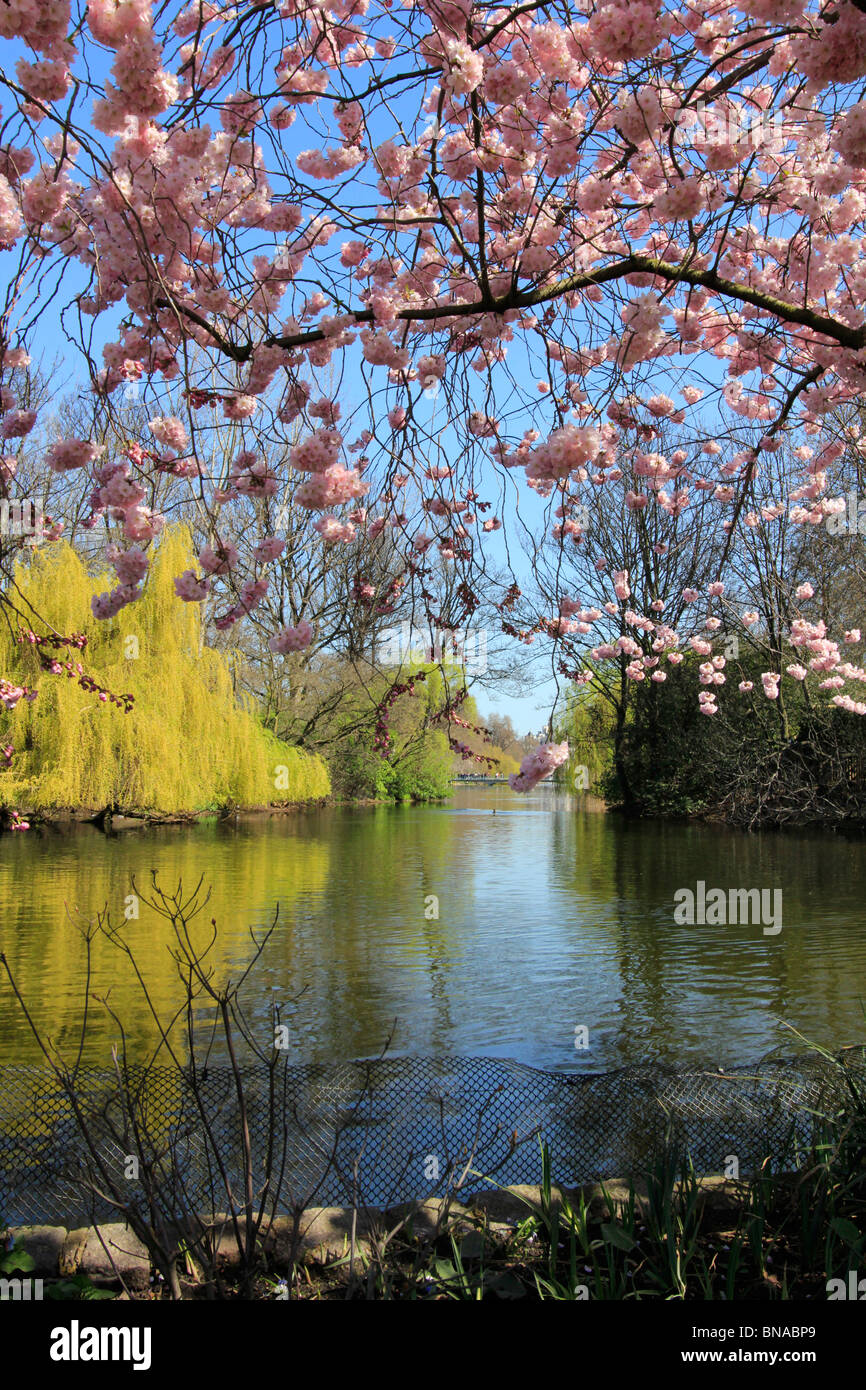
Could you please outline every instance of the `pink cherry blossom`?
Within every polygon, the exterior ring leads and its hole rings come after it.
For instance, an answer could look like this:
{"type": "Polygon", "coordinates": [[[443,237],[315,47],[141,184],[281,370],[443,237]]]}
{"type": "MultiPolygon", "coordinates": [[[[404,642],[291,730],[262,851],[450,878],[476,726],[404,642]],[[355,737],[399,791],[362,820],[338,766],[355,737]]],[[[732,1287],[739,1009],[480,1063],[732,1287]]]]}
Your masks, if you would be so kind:
{"type": "Polygon", "coordinates": [[[779,673],[762,673],[761,678],[765,696],[772,701],[779,698],[779,683],[781,678],[779,673]]]}
{"type": "Polygon", "coordinates": [[[302,650],[310,646],[313,635],[312,626],[306,621],[302,621],[295,627],[285,627],[269,640],[268,644],[271,651],[278,654],[285,654],[302,650]]]}
{"type": "Polygon", "coordinates": [[[284,552],[286,545],[285,541],[277,537],[265,537],[253,548],[253,554],[260,563],[268,563],[279,557],[284,552]]]}
{"type": "Polygon", "coordinates": [[[110,546],[106,553],[108,558],[116,572],[121,586],[131,588],[138,584],[144,578],[148,568],[148,556],[136,545],[125,551],[116,546],[110,546]]]}
{"type": "Polygon", "coordinates": [[[332,515],[325,515],[317,519],[313,524],[313,528],[327,544],[346,544],[353,540],[356,534],[356,527],[349,522],[342,522],[336,517],[332,515]]]}
{"type": "Polygon", "coordinates": [[[519,773],[509,775],[509,784],[513,790],[520,792],[530,791],[542,780],[551,775],[556,769],[567,761],[569,754],[569,744],[565,741],[559,744],[553,743],[543,743],[522,759],[519,773]]]}
{"type": "Polygon", "coordinates": [[[172,449],[179,454],[189,447],[189,439],[183,423],[175,417],[157,417],[149,421],[149,428],[156,439],[167,448],[172,449]]]}
{"type": "Polygon", "coordinates": [[[30,410],[14,410],[4,416],[2,423],[2,435],[3,439],[22,438],[31,432],[36,422],[37,412],[30,410]]]}
{"type": "Polygon", "coordinates": [[[185,602],[202,602],[208,595],[210,591],[210,580],[204,577],[198,577],[193,570],[189,569],[174,579],[174,587],[178,598],[185,602]]]}
{"type": "Polygon", "coordinates": [[[141,595],[141,591],[135,586],[121,584],[113,590],[98,595],[94,595],[91,601],[91,606],[94,617],[100,620],[107,620],[115,616],[124,607],[138,599],[141,595]]]}
{"type": "Polygon", "coordinates": [[[617,598],[621,601],[627,600],[631,592],[629,585],[629,572],[625,570],[613,572],[614,590],[617,598]]]}
{"type": "Polygon", "coordinates": [[[254,396],[243,395],[225,398],[223,402],[223,412],[226,418],[231,421],[240,421],[250,418],[256,411],[258,407],[258,402],[254,396]]]}
{"type": "Polygon", "coordinates": [[[57,442],[49,447],[46,456],[46,462],[53,472],[61,473],[88,466],[103,453],[104,447],[85,440],[77,439],[65,439],[57,442]]]}
{"type": "Polygon", "coordinates": [[[230,542],[218,540],[214,545],[206,544],[199,553],[198,559],[202,567],[209,575],[224,575],[237,565],[239,558],[239,553],[236,547],[230,542]]]}

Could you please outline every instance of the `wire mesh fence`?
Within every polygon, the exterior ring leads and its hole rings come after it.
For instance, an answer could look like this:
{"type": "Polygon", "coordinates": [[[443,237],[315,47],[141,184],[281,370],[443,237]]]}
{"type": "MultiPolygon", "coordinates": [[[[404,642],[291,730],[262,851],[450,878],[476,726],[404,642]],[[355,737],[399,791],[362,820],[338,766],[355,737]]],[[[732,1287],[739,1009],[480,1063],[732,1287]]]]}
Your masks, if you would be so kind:
{"type": "MultiPolygon", "coordinates": [[[[38,1066],[0,1067],[0,1224],[75,1224],[116,1214],[116,1206],[93,1196],[93,1174],[103,1162],[116,1174],[130,1170],[129,1201],[137,1201],[133,1156],[162,1168],[162,1201],[178,1209],[208,1211],[225,1204],[225,1192],[243,1192],[242,1133],[247,1126],[254,1174],[269,1177],[269,1206],[278,1213],[295,1205],[347,1205],[356,1201],[379,1207],[443,1193],[466,1165],[473,1170],[463,1190],[477,1190],[486,1184],[476,1174],[492,1174],[501,1185],[539,1182],[539,1138],[549,1143],[556,1180],[567,1185],[634,1173],[668,1141],[687,1148],[698,1173],[721,1173],[734,1155],[744,1176],[767,1159],[790,1167],[809,1144],[817,1117],[836,1112],[847,1091],[843,1069],[813,1054],[726,1070],[672,1069],[649,1065],[596,1074],[555,1074],[500,1059],[471,1057],[393,1058],[325,1065],[244,1068],[238,1077],[226,1066],[201,1071],[155,1068],[129,1070],[122,1085],[111,1070],[82,1069],[76,1075],[74,1103],[53,1074],[38,1066]]],[[[844,1071],[866,1086],[866,1048],[844,1053],[844,1071]]]]}

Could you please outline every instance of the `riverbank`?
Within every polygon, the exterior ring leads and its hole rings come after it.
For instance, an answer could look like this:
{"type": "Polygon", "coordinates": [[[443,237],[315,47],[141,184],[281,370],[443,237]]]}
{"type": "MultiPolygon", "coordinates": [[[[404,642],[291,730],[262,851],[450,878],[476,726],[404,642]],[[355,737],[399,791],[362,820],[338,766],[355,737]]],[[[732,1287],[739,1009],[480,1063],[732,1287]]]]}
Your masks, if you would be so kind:
{"type": "Polygon", "coordinates": [[[793,814],[783,819],[756,820],[754,824],[742,824],[728,817],[716,806],[684,810],[680,808],[663,809],[642,807],[615,801],[606,802],[601,798],[582,794],[597,804],[584,808],[602,810],[628,824],[690,825],[728,831],[746,835],[773,834],[794,836],[800,834],[824,834],[856,840],[866,835],[866,817],[862,816],[842,818],[812,815],[799,819],[793,814]]]}
{"type": "MultiPolygon", "coordinates": [[[[490,1187],[463,1195],[405,1203],[392,1208],[310,1207],[290,1215],[252,1214],[249,1242],[245,1216],[199,1217],[180,1243],[172,1279],[174,1300],[327,1301],[353,1299],[384,1301],[618,1301],[644,1298],[735,1301],[842,1300],[858,1296],[855,1236],[863,1216],[861,1195],[848,1191],[831,1198],[830,1173],[759,1175],[744,1181],[679,1172],[671,1155],[662,1155],[643,1178],[561,1187],[545,1179],[540,1186],[490,1187]]],[[[97,1297],[154,1301],[170,1298],[170,1289],[146,1228],[138,1234],[120,1222],[105,1222],[96,1227],[27,1226],[7,1229],[0,1271],[30,1286],[22,1296],[77,1301],[97,1297]]]]}
{"type": "Polygon", "coordinates": [[[75,808],[59,808],[52,811],[0,808],[0,833],[14,829],[15,817],[35,827],[59,827],[77,825],[92,825],[113,833],[129,829],[141,829],[162,826],[192,826],[206,823],[264,819],[339,808],[369,808],[399,804],[426,805],[445,804],[450,796],[424,799],[405,799],[402,803],[387,797],[346,799],[328,796],[300,801],[238,806],[230,803],[218,808],[211,807],[172,813],[138,810],[85,807],[75,808]]]}
{"type": "MultiPolygon", "coordinates": [[[[449,1198],[422,1199],[390,1207],[312,1206],[290,1215],[254,1218],[261,1278],[292,1279],[304,1269],[314,1270],[323,1286],[336,1282],[345,1288],[353,1260],[358,1274],[363,1272],[391,1246],[389,1260],[397,1268],[410,1250],[423,1260],[444,1241],[458,1240],[464,1261],[475,1262],[486,1253],[489,1261],[500,1262],[513,1257],[515,1236],[528,1219],[546,1209],[561,1214],[583,1208],[589,1228],[617,1219],[617,1212],[635,1198],[639,1212],[647,1205],[647,1185],[615,1179],[602,1184],[585,1184],[578,1188],[554,1187],[546,1197],[544,1188],[529,1185],[482,1189],[449,1198]]],[[[96,1287],[136,1296],[159,1294],[160,1272],[151,1261],[147,1246],[126,1223],[109,1221],[75,1229],[57,1225],[11,1226],[2,1233],[19,1258],[16,1268],[48,1282],[78,1279],[82,1297],[86,1281],[96,1287]]],[[[196,1221],[211,1249],[215,1279],[226,1293],[237,1280],[245,1253],[228,1215],[216,1221],[202,1214],[196,1221]]],[[[720,1177],[707,1177],[698,1184],[698,1201],[707,1229],[730,1223],[742,1205],[744,1187],[720,1177]]],[[[186,1295],[195,1297],[201,1282],[184,1262],[182,1284],[186,1295]]],[[[238,1216],[241,1231],[245,1230],[245,1218],[238,1216]]]]}
{"type": "MultiPolygon", "coordinates": [[[[158,826],[186,826],[217,821],[229,821],[239,817],[262,818],[284,815],[293,815],[335,804],[329,797],[317,800],[244,807],[229,806],[171,813],[124,810],[113,811],[109,808],[61,808],[51,812],[22,810],[17,811],[18,817],[30,825],[49,828],[79,825],[93,825],[108,832],[115,832],[126,829],[140,829],[158,826]]],[[[4,807],[0,814],[0,831],[13,829],[12,812],[4,807]]]]}

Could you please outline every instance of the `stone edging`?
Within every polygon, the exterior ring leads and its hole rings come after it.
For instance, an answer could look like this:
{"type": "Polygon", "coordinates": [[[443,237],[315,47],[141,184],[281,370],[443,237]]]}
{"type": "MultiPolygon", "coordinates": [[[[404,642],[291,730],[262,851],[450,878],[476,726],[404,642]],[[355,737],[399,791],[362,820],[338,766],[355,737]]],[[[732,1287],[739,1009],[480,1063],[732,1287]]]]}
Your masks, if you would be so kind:
{"type": "MultiPolygon", "coordinates": [[[[507,1237],[541,1199],[536,1186],[516,1186],[507,1188],[489,1188],[467,1197],[463,1204],[452,1200],[443,1224],[443,1199],[428,1199],[383,1210],[374,1208],[312,1207],[303,1211],[298,1230],[298,1259],[322,1264],[347,1254],[354,1222],[357,1252],[369,1250],[370,1238],[377,1231],[389,1232],[404,1222],[414,1239],[429,1242],[446,1228],[487,1233],[494,1239],[507,1237]]],[[[146,1289],[151,1282],[151,1266],[146,1249],[125,1224],[118,1222],[70,1230],[63,1226],[42,1225],[11,1227],[6,1232],[34,1261],[33,1276],[45,1279],[85,1274],[96,1284],[124,1282],[131,1290],[146,1289]]],[[[574,1203],[585,1198],[588,1222],[595,1225],[611,1217],[610,1205],[627,1201],[631,1189],[624,1180],[614,1179],[602,1184],[587,1184],[577,1188],[553,1188],[552,1206],[560,1205],[562,1194],[574,1203]]],[[[709,1177],[699,1181],[705,1216],[729,1220],[742,1206],[743,1184],[719,1177],[709,1177]]],[[[288,1262],[294,1226],[293,1217],[279,1216],[271,1221],[265,1249],[277,1267],[288,1262]]],[[[230,1224],[223,1228],[217,1247],[218,1262],[227,1271],[239,1263],[236,1244],[230,1224]]],[[[646,1187],[634,1184],[639,1207],[646,1187]]]]}

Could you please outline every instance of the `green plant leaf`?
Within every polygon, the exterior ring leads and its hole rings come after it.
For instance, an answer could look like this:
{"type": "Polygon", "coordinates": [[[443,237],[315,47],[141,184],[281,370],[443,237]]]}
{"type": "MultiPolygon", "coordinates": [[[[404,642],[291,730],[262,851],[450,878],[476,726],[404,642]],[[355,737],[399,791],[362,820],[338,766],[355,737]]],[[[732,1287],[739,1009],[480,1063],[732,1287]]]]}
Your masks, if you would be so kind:
{"type": "Polygon", "coordinates": [[[0,1270],[7,1274],[14,1271],[29,1272],[35,1268],[35,1263],[32,1257],[23,1250],[13,1248],[0,1259],[0,1270]]]}
{"type": "Polygon", "coordinates": [[[860,1231],[854,1223],[845,1217],[834,1217],[830,1223],[831,1229],[844,1243],[853,1249],[858,1249],[863,1238],[860,1231]]]}
{"type": "Polygon", "coordinates": [[[485,1275],[484,1282],[485,1287],[496,1294],[500,1299],[509,1300],[524,1298],[526,1294],[526,1290],[520,1279],[510,1271],[506,1270],[485,1275]]]}
{"type": "Polygon", "coordinates": [[[635,1242],[622,1227],[611,1223],[601,1224],[601,1231],[604,1241],[623,1251],[629,1251],[634,1247],[635,1242]]]}
{"type": "Polygon", "coordinates": [[[78,1274],[47,1287],[44,1294],[47,1298],[57,1301],[92,1301],[113,1299],[117,1296],[112,1291],[100,1288],[93,1284],[86,1274],[78,1274]]]}

